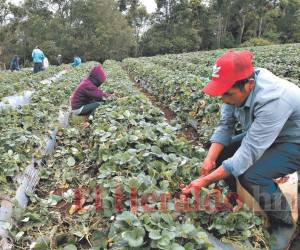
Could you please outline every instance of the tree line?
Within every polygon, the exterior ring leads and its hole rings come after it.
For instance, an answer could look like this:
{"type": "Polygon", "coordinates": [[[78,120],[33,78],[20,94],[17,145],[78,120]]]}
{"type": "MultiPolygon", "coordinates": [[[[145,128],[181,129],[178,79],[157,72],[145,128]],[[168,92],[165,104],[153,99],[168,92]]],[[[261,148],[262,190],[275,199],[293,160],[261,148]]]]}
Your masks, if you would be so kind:
{"type": "Polygon", "coordinates": [[[32,49],[38,44],[53,64],[57,55],[62,53],[64,62],[70,62],[76,54],[84,60],[96,60],[102,62],[107,59],[121,60],[129,56],[149,56],[158,54],[175,53],[253,45],[262,45],[274,43],[289,43],[300,42],[300,0],[159,0],[155,0],[157,7],[154,13],[149,14],[139,0],[26,0],[18,7],[7,0],[0,0],[0,61],[7,63],[13,55],[17,54],[21,59],[21,63],[29,65],[32,49]]]}

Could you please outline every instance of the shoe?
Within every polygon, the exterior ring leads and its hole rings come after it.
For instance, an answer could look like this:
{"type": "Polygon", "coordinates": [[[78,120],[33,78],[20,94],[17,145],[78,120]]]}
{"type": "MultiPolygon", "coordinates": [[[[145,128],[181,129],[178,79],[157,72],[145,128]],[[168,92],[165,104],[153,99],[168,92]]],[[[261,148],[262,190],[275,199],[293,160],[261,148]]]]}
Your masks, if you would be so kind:
{"type": "Polygon", "coordinates": [[[282,225],[277,224],[276,226],[271,224],[271,229],[270,227],[269,232],[271,237],[270,248],[272,250],[288,250],[290,246],[297,234],[297,225],[293,225],[281,224],[282,225]]]}
{"type": "Polygon", "coordinates": [[[273,209],[266,212],[269,218],[270,226],[268,230],[270,234],[271,238],[270,249],[273,250],[288,250],[297,233],[297,225],[294,223],[291,212],[290,207],[284,195],[279,192],[273,193],[273,198],[272,202],[275,208],[277,207],[280,209],[273,209]],[[275,205],[277,202],[277,206],[275,205]]]}

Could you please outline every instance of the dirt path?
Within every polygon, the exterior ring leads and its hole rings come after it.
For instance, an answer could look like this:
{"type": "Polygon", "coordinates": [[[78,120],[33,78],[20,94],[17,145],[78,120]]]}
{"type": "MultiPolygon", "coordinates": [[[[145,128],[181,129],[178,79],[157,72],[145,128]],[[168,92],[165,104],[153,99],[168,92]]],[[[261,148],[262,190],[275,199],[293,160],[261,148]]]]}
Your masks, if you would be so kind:
{"type": "MultiPolygon", "coordinates": [[[[165,117],[168,121],[169,122],[174,119],[176,118],[176,114],[168,107],[163,104],[159,101],[157,99],[155,96],[147,91],[136,82],[134,80],[131,76],[130,78],[134,84],[139,90],[141,92],[146,96],[148,97],[148,98],[154,106],[158,107],[163,112],[165,117]]],[[[197,132],[193,127],[189,126],[188,126],[181,129],[176,133],[179,138],[183,137],[190,141],[194,144],[199,144],[199,136],[197,132]]]]}

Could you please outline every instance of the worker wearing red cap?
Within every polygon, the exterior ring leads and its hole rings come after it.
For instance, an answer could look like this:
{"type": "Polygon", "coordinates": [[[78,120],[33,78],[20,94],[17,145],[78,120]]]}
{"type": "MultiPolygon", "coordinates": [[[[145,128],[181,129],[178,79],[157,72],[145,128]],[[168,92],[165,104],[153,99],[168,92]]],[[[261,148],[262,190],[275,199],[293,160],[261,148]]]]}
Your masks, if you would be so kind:
{"type": "Polygon", "coordinates": [[[283,249],[290,242],[295,231],[293,223],[289,204],[274,180],[299,170],[300,166],[300,89],[294,84],[276,76],[266,69],[253,67],[252,54],[248,51],[228,51],[216,60],[213,70],[211,81],[204,87],[203,92],[211,96],[221,96],[223,103],[220,121],[211,138],[211,145],[207,155],[200,169],[200,177],[189,184],[183,191],[186,195],[195,188],[199,189],[223,178],[235,192],[235,177],[239,179],[240,184],[255,198],[267,214],[272,225],[272,231],[281,236],[276,243],[278,247],[273,249],[283,249]],[[243,127],[244,133],[233,136],[235,124],[238,120],[243,127]]]}

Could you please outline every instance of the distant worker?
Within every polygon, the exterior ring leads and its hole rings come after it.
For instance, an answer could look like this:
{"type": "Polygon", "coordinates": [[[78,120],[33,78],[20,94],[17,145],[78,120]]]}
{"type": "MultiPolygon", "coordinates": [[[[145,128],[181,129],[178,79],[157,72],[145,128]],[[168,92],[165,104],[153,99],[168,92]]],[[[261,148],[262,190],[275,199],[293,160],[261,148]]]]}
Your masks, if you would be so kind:
{"type": "Polygon", "coordinates": [[[92,114],[104,99],[108,97],[114,96],[114,94],[105,93],[105,92],[98,88],[106,81],[106,74],[101,64],[99,64],[92,69],[88,77],[81,81],[73,92],[71,96],[71,103],[72,113],[76,115],[85,116],[92,114]]]}
{"type": "Polygon", "coordinates": [[[79,66],[80,66],[81,62],[81,58],[79,56],[75,56],[74,59],[73,64],[72,62],[72,66],[76,67],[79,66]]]}
{"type": "Polygon", "coordinates": [[[14,70],[18,71],[20,70],[19,63],[19,58],[16,54],[12,59],[10,65],[10,70],[12,71],[16,71],[14,70]]]}
{"type": "Polygon", "coordinates": [[[47,57],[45,57],[43,61],[43,70],[45,70],[49,68],[49,62],[47,57]]]}
{"type": "Polygon", "coordinates": [[[43,70],[43,61],[45,57],[45,56],[42,50],[41,51],[37,45],[34,50],[32,52],[32,57],[34,64],[34,68],[33,73],[36,73],[43,70]]]}
{"type": "Polygon", "coordinates": [[[62,63],[62,56],[60,53],[57,57],[57,64],[59,67],[62,63]]]}

